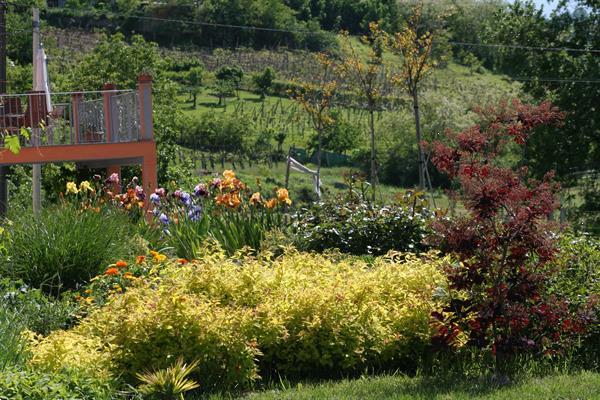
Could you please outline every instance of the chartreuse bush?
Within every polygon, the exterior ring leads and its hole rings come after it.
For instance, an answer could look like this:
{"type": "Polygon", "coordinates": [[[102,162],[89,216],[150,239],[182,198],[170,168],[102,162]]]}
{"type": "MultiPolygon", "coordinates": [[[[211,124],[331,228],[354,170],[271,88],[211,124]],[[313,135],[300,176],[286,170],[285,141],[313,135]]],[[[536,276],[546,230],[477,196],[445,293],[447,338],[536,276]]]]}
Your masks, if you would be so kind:
{"type": "Polygon", "coordinates": [[[431,312],[440,306],[433,293],[446,284],[440,266],[449,261],[430,252],[421,256],[403,255],[375,258],[369,264],[362,259],[338,254],[308,254],[286,249],[284,254],[276,259],[239,254],[234,258],[228,258],[220,251],[210,252],[200,260],[185,264],[168,260],[159,274],[138,280],[123,293],[113,295],[72,330],[56,332],[31,344],[32,364],[47,371],[75,367],[96,370],[95,376],[117,377],[136,385],[135,373],[168,368],[181,356],[188,362],[199,360],[199,365],[191,377],[205,390],[248,387],[261,376],[279,374],[303,376],[348,373],[370,367],[377,368],[396,367],[409,360],[414,368],[419,357],[428,345],[432,331],[429,323],[431,312]]]}

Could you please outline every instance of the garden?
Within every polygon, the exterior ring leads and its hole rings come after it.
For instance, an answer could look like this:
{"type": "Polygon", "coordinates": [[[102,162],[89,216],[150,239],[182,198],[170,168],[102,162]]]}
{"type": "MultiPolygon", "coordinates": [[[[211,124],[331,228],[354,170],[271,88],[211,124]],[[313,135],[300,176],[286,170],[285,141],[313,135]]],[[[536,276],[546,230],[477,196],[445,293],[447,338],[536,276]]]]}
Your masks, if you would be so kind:
{"type": "Polygon", "coordinates": [[[453,216],[431,206],[421,192],[407,191],[386,204],[373,202],[359,174],[348,178],[348,191],[320,203],[298,205],[285,188],[245,183],[231,169],[182,189],[175,184],[145,194],[137,177],[122,182],[117,174],[67,182],[54,205],[35,218],[17,213],[3,224],[1,240],[0,399],[117,398],[449,398],[546,398],[592,398],[598,393],[600,290],[600,242],[555,223],[558,186],[549,172],[540,180],[528,179],[526,167],[516,170],[502,166],[501,155],[513,146],[523,146],[540,126],[560,125],[565,115],[549,103],[530,105],[516,101],[480,111],[480,123],[460,132],[448,132],[447,140],[427,143],[435,167],[453,182],[464,211],[453,216]]]}
{"type": "MultiPolygon", "coordinates": [[[[369,1],[249,0],[242,2],[172,0],[62,1],[23,0],[0,7],[6,13],[6,92],[27,93],[32,87],[31,7],[39,7],[51,99],[68,114],[69,93],[84,91],[88,102],[108,82],[125,92],[134,88],[141,73],[152,78],[153,136],[156,145],[157,183],[149,192],[140,166],[123,165],[118,174],[100,167],[105,163],[49,163],[41,166],[40,213],[32,211],[33,177],[30,165],[0,166],[0,185],[7,182],[8,211],[0,217],[0,399],[97,399],[227,400],[239,399],[600,399],[600,139],[597,107],[599,100],[600,5],[588,0],[561,1],[550,14],[529,1],[476,0],[420,2],[369,1]]],[[[0,131],[0,162],[8,150],[17,155],[33,133],[33,127],[0,131]]]]}

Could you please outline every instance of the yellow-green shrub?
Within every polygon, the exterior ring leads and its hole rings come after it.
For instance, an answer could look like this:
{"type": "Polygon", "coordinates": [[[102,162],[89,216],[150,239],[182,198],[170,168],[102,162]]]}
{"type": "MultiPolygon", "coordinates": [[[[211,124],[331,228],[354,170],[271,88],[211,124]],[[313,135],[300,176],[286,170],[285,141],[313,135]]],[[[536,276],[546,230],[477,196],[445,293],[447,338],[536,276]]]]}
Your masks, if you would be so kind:
{"type": "MultiPolygon", "coordinates": [[[[420,257],[405,255],[402,260],[378,258],[369,264],[361,259],[335,254],[307,254],[290,250],[277,259],[242,257],[230,259],[219,253],[207,255],[200,260],[183,266],[173,262],[167,265],[160,276],[112,298],[107,305],[95,311],[74,330],[76,334],[101,339],[115,366],[114,374],[130,379],[138,372],[152,368],[166,368],[180,355],[189,360],[198,358],[202,361],[194,378],[204,387],[246,386],[262,374],[273,372],[307,374],[350,371],[370,366],[392,366],[399,360],[414,357],[429,341],[431,331],[429,320],[431,311],[437,306],[432,293],[445,282],[439,266],[446,261],[431,253],[420,257]]],[[[40,351],[40,346],[33,349],[34,354],[40,351]]],[[[51,336],[48,341],[60,339],[51,336]]]]}
{"type": "Polygon", "coordinates": [[[34,351],[29,362],[35,368],[48,372],[53,372],[63,370],[75,370],[89,377],[105,380],[112,378],[113,370],[110,353],[105,342],[98,337],[89,335],[83,335],[73,330],[69,331],[57,330],[45,338],[31,333],[30,338],[34,351]]]}

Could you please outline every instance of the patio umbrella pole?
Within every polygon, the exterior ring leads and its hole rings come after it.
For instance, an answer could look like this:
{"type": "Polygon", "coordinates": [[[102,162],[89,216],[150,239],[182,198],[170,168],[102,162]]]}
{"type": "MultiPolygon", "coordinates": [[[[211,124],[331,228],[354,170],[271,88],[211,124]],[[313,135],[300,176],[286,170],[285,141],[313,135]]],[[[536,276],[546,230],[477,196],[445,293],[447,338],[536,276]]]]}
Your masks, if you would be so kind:
{"type": "MultiPolygon", "coordinates": [[[[37,68],[40,68],[37,61],[38,57],[37,56],[40,46],[40,32],[39,9],[33,7],[33,89],[37,88],[38,84],[37,79],[37,68]]],[[[41,208],[41,164],[33,164],[32,169],[32,202],[34,215],[39,215],[41,208]]],[[[40,128],[32,126],[32,132],[31,137],[34,146],[39,146],[40,142],[40,128]]]]}

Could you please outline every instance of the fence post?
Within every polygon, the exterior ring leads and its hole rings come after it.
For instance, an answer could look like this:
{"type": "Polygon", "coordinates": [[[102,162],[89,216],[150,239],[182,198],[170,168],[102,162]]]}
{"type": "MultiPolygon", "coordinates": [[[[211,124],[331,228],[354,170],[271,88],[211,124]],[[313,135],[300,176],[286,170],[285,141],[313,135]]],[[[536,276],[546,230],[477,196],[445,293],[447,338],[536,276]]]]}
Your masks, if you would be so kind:
{"type": "Polygon", "coordinates": [[[113,90],[116,90],[116,85],[109,83],[105,83],[103,89],[103,105],[104,115],[105,137],[105,143],[109,143],[113,142],[114,138],[115,132],[113,132],[113,120],[112,97],[114,94],[113,90]]]}
{"type": "Polygon", "coordinates": [[[79,111],[80,105],[83,100],[83,93],[77,92],[71,94],[71,122],[73,134],[71,141],[74,144],[78,144],[80,140],[80,130],[79,111]]]}
{"type": "Polygon", "coordinates": [[[148,141],[154,141],[153,113],[152,108],[153,101],[152,100],[152,76],[145,74],[138,76],[138,82],[137,86],[139,103],[140,128],[141,134],[141,140],[148,141]]]}

